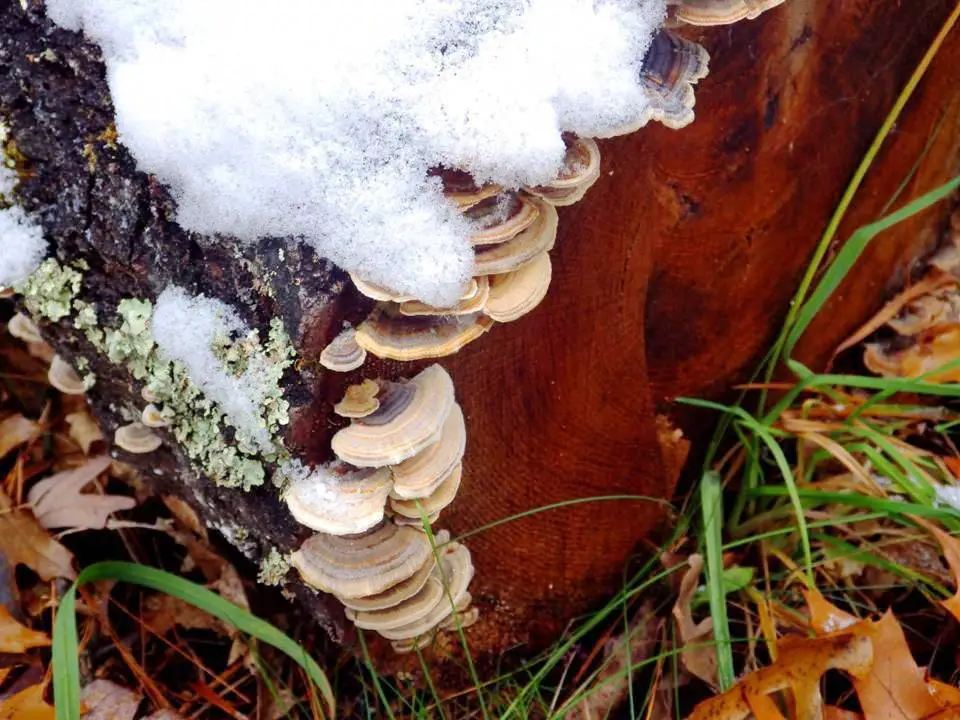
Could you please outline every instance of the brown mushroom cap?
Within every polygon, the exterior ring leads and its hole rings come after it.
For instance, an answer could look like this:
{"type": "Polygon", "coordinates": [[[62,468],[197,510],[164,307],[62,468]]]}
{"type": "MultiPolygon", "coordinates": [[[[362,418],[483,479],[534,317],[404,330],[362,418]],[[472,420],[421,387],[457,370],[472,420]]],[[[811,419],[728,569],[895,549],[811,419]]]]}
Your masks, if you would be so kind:
{"type": "Polygon", "coordinates": [[[497,322],[509,322],[519,318],[536,308],[545,296],[549,288],[552,276],[552,264],[548,253],[544,252],[525,265],[513,272],[490,277],[490,290],[484,310],[484,313],[497,322]]]}
{"type": "Polygon", "coordinates": [[[83,381],[72,367],[58,355],[54,355],[47,375],[49,383],[55,388],[66,395],[84,395],[86,391],[83,381]]]}
{"type": "Polygon", "coordinates": [[[471,607],[453,614],[438,625],[438,630],[454,630],[459,626],[460,629],[465,629],[475,624],[479,618],[479,609],[475,607],[471,607]]]}
{"type": "Polygon", "coordinates": [[[786,0],[668,0],[668,5],[672,6],[670,14],[675,20],[697,26],[711,26],[731,24],[746,19],[754,19],[767,10],[782,4],[786,0]]]}
{"type": "Polygon", "coordinates": [[[398,654],[406,654],[428,647],[435,641],[437,633],[436,630],[411,639],[391,641],[391,645],[394,651],[398,654]]]}
{"type": "Polygon", "coordinates": [[[501,186],[491,183],[482,186],[478,186],[471,175],[464,171],[456,169],[442,168],[430,171],[430,175],[439,176],[442,182],[444,196],[461,210],[465,210],[495,195],[501,191],[501,186]]]}
{"type": "Polygon", "coordinates": [[[333,452],[342,460],[358,467],[379,467],[398,464],[420,452],[440,438],[443,426],[455,403],[453,383],[448,373],[440,365],[432,365],[414,377],[406,384],[395,383],[390,388],[404,397],[396,402],[387,402],[387,393],[381,396],[379,409],[367,417],[353,420],[350,426],[337,432],[332,439],[333,452]]]}
{"type": "Polygon", "coordinates": [[[16,313],[8,322],[7,328],[11,335],[27,343],[41,343],[45,342],[36,323],[28,316],[22,313],[16,313]]]}
{"type": "Polygon", "coordinates": [[[335,463],[328,467],[316,470],[304,477],[294,481],[285,494],[284,498],[293,517],[300,523],[318,532],[341,535],[362,533],[372,528],[382,521],[392,479],[388,469],[356,469],[341,463],[335,463]]]}
{"type": "Polygon", "coordinates": [[[354,273],[348,273],[354,285],[360,293],[367,297],[378,301],[399,303],[415,299],[377,284],[363,279],[354,273]]]}
{"type": "Polygon", "coordinates": [[[345,392],[343,399],[338,403],[334,405],[334,412],[342,417],[351,418],[360,418],[368,416],[377,411],[380,406],[380,400],[376,397],[380,392],[380,385],[376,380],[366,379],[362,383],[349,386],[345,392]]]}
{"type": "Polygon", "coordinates": [[[452,541],[439,550],[440,558],[435,574],[444,586],[446,591],[439,603],[433,607],[431,611],[418,620],[403,626],[377,631],[384,637],[390,640],[406,640],[429,632],[455,612],[465,610],[470,603],[471,599],[468,589],[469,584],[473,577],[474,571],[469,552],[465,546],[452,541]]]}
{"type": "Polygon", "coordinates": [[[161,428],[169,426],[169,422],[160,409],[152,403],[145,406],[141,414],[141,421],[143,425],[152,428],[161,428]]]}
{"type": "Polygon", "coordinates": [[[334,372],[349,372],[362,366],[366,359],[366,351],[355,342],[355,329],[349,328],[342,332],[324,348],[319,357],[320,365],[334,372]]]}
{"type": "Polygon", "coordinates": [[[462,409],[455,403],[442,427],[438,440],[414,456],[392,467],[394,484],[392,495],[400,499],[426,498],[434,492],[450,475],[463,458],[466,444],[466,428],[462,409]]]}
{"type": "Polygon", "coordinates": [[[557,209],[538,197],[530,200],[538,205],[539,214],[535,222],[526,229],[511,239],[501,244],[477,247],[475,251],[474,275],[496,275],[514,271],[544,252],[551,250],[556,238],[558,223],[557,209]]]}
{"type": "Polygon", "coordinates": [[[398,499],[391,496],[389,502],[392,511],[398,516],[409,519],[421,521],[421,507],[432,525],[443,509],[453,502],[459,489],[462,476],[462,465],[458,463],[448,475],[435,489],[431,494],[421,499],[408,500],[398,499]]]}
{"type": "Polygon", "coordinates": [[[379,611],[355,611],[348,608],[346,612],[347,617],[358,627],[362,629],[381,631],[404,626],[417,622],[430,613],[437,604],[441,602],[444,594],[443,586],[434,575],[429,577],[427,581],[419,591],[409,598],[394,606],[379,611]]]}
{"type": "Polygon", "coordinates": [[[114,444],[124,450],[134,454],[145,454],[157,450],[162,444],[162,438],[145,425],[139,422],[134,422],[117,429],[114,436],[114,444]]]}
{"type": "Polygon", "coordinates": [[[356,598],[339,597],[340,601],[348,608],[357,611],[371,612],[383,610],[397,605],[416,594],[425,585],[432,574],[436,563],[435,557],[431,554],[423,565],[411,576],[380,593],[356,598]]]}
{"type": "Polygon", "coordinates": [[[473,228],[470,240],[473,245],[482,245],[497,244],[513,237],[533,224],[539,215],[539,207],[526,195],[513,191],[508,191],[482,201],[464,212],[464,216],[473,228]]]}
{"type": "Polygon", "coordinates": [[[461,315],[478,313],[484,308],[489,292],[489,282],[486,277],[482,276],[472,280],[469,287],[469,296],[460,300],[455,306],[447,308],[434,307],[418,301],[410,301],[400,304],[399,311],[402,315],[410,316],[461,315]]]}
{"type": "Polygon", "coordinates": [[[391,306],[380,304],[357,329],[357,342],[369,352],[378,357],[402,361],[444,357],[455,353],[464,346],[479,337],[492,326],[493,321],[479,313],[465,315],[405,316],[391,306]]]}
{"type": "Polygon", "coordinates": [[[343,537],[324,534],[317,534],[308,539],[291,557],[292,564],[299,570],[304,581],[314,587],[342,598],[359,598],[381,593],[416,574],[432,555],[429,543],[425,535],[409,527],[401,527],[385,521],[379,526],[361,535],[343,537]]]}
{"type": "Polygon", "coordinates": [[[555,180],[548,184],[527,189],[554,206],[569,206],[580,200],[600,176],[601,157],[599,149],[595,141],[589,138],[581,138],[571,134],[564,134],[563,138],[566,145],[566,152],[563,167],[555,180]]]}

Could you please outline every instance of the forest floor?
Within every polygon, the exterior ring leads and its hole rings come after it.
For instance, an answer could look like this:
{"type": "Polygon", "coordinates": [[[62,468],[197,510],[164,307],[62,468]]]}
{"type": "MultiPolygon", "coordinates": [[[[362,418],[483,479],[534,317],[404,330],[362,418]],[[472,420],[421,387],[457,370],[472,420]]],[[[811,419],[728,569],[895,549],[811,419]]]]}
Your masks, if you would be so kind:
{"type": "Polygon", "coordinates": [[[534,658],[506,657],[498,674],[480,682],[471,663],[472,686],[452,695],[437,689],[429,674],[383,678],[373,669],[361,640],[357,653],[335,647],[316,628],[297,618],[279,590],[253,582],[249,567],[207,531],[182,501],[151,496],[133,470],[114,460],[81,392],[59,377],[54,353],[15,310],[14,298],[0,296],[0,720],[225,718],[267,720],[278,718],[574,718],[708,719],[845,718],[904,720],[960,718],[960,440],[960,210],[942,233],[942,246],[905,288],[838,349],[833,370],[814,372],[792,358],[792,349],[869,243],[897,221],[955,197],[960,178],[912,200],[894,198],[897,211],[836,244],[835,231],[900,110],[895,107],[830,223],[778,338],[750,384],[731,390],[727,404],[681,399],[715,413],[717,426],[701,467],[678,500],[677,521],[626,570],[621,592],[586,617],[575,619],[554,646],[534,658]]]}

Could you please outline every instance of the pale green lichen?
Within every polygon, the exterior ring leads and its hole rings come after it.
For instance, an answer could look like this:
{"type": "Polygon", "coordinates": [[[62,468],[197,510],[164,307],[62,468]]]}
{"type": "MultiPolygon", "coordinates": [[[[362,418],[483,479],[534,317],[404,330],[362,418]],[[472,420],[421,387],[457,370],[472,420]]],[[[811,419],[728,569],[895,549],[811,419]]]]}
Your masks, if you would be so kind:
{"type": "Polygon", "coordinates": [[[111,362],[124,366],[136,379],[141,380],[170,424],[170,431],[198,470],[220,485],[246,489],[263,484],[266,478],[264,461],[280,461],[286,454],[279,436],[280,429],[289,422],[289,404],[283,397],[280,380],[293,361],[295,352],[279,318],[271,322],[267,342],[262,343],[256,330],[236,342],[225,337],[217,348],[231,372],[242,374],[245,367],[256,364],[265,384],[259,411],[261,424],[267,429],[277,451],[263,455],[254,442],[233,428],[233,438],[225,437],[223,430],[228,424],[225,414],[192,381],[185,366],[160,355],[149,328],[154,306],[148,301],[129,298],[120,301],[117,308],[118,323],[113,327],[101,327],[95,305],[73,298],[80,290],[82,274],[51,259],[44,262],[20,290],[31,313],[56,321],[74,313],[73,323],[99,351],[105,354],[111,362]]]}
{"type": "Polygon", "coordinates": [[[283,584],[292,564],[288,556],[282,553],[275,547],[271,547],[270,551],[261,561],[258,576],[258,582],[267,585],[279,586],[283,584]]]}
{"type": "Polygon", "coordinates": [[[42,317],[55,322],[71,314],[71,306],[74,296],[79,292],[82,279],[82,274],[73,268],[62,266],[52,257],[41,263],[37,270],[16,290],[23,295],[26,307],[32,315],[42,317]]]}

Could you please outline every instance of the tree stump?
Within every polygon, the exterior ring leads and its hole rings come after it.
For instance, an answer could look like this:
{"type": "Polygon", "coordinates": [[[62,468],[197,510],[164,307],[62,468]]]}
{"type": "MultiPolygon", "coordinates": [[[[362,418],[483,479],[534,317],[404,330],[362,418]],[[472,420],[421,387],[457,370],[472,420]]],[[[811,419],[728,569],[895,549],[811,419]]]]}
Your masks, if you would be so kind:
{"type": "MultiPolygon", "coordinates": [[[[675,427],[695,441],[711,428],[715,418],[677,409],[670,401],[677,396],[721,397],[753,367],[773,339],[827,219],[899,91],[953,5],[947,0],[925,2],[792,0],[753,22],[689,33],[710,50],[712,74],[699,84],[695,124],[677,132],[656,125],[602,144],[602,178],[578,205],[562,210],[550,294],[537,311],[517,322],[501,326],[441,363],[451,371],[467,421],[468,442],[462,489],[439,523],[456,535],[539,506],[598,496],[629,495],[671,498],[686,455],[686,441],[676,439],[675,427]]],[[[165,188],[140,171],[115,137],[111,104],[98,49],[46,20],[41,3],[0,0],[0,108],[21,173],[17,199],[41,225],[59,262],[85,265],[78,298],[97,307],[100,319],[115,323],[121,299],[153,300],[170,282],[227,302],[264,335],[272,318],[280,317],[299,354],[282,387],[292,409],[286,444],[307,462],[327,462],[331,433],[342,424],[330,410],[347,385],[362,377],[408,377],[426,363],[371,362],[346,376],[321,371],[317,357],[345,321],[358,321],[370,308],[341,271],[293,240],[277,239],[240,249],[231,239],[190,235],[173,223],[173,204],[165,188]]],[[[570,618],[615,590],[630,555],[666,514],[658,503],[625,500],[588,502],[532,515],[469,537],[477,575],[472,590],[482,618],[469,635],[474,653],[549,642],[570,618]]],[[[956,169],[960,139],[960,92],[952,69],[960,65],[960,44],[955,34],[944,48],[894,133],[839,239],[859,223],[875,218],[938,129],[902,199],[931,187],[956,169]]],[[[180,496],[256,563],[274,548],[286,554],[309,534],[294,522],[269,483],[249,491],[216,486],[195,470],[169,436],[160,452],[122,457],[142,469],[158,492],[180,496]]],[[[836,298],[801,351],[813,363],[823,363],[834,346],[883,300],[883,292],[909,272],[909,262],[931,247],[944,209],[936,209],[885,235],[836,298]]],[[[89,398],[108,432],[123,424],[123,408],[140,405],[141,384],[95,349],[68,317],[42,328],[59,352],[74,362],[85,357],[98,380],[89,398]]],[[[341,608],[303,586],[291,576],[288,580],[307,610],[336,638],[349,640],[341,608]]]]}

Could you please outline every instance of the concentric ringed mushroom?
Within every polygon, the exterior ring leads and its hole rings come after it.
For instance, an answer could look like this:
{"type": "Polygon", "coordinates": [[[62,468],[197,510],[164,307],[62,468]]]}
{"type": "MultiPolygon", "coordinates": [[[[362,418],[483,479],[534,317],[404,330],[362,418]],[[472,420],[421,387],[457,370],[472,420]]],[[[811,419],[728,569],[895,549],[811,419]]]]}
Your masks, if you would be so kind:
{"type": "Polygon", "coordinates": [[[404,361],[443,357],[454,354],[467,344],[480,337],[493,325],[493,321],[480,313],[463,315],[406,316],[389,306],[381,303],[357,329],[357,342],[370,353],[381,358],[404,361]]]}
{"type": "Polygon", "coordinates": [[[319,357],[320,364],[327,369],[336,372],[349,372],[362,366],[366,359],[366,351],[355,342],[355,329],[349,328],[342,332],[324,348],[319,357]]]}
{"type": "Polygon", "coordinates": [[[332,450],[340,459],[358,467],[379,467],[398,464],[415,455],[439,439],[445,422],[454,404],[454,390],[451,378],[440,365],[432,365],[417,375],[407,385],[393,384],[410,398],[398,412],[381,397],[380,409],[366,417],[353,420],[350,426],[337,432],[332,439],[332,450]]]}
{"type": "Polygon", "coordinates": [[[47,376],[50,383],[54,388],[67,395],[85,395],[86,389],[83,381],[73,368],[58,355],[54,355],[47,376]]]}
{"type": "Polygon", "coordinates": [[[469,297],[460,300],[455,306],[448,308],[437,308],[418,301],[410,301],[400,304],[399,310],[402,315],[411,316],[460,315],[468,315],[482,311],[486,302],[489,292],[489,283],[486,277],[474,278],[470,286],[471,292],[469,297]]]}
{"type": "Polygon", "coordinates": [[[528,191],[555,206],[568,206],[580,201],[600,176],[600,151],[595,141],[589,138],[582,138],[566,133],[563,138],[567,148],[563,166],[557,178],[549,184],[528,188],[528,191]]]}
{"type": "Polygon", "coordinates": [[[533,202],[537,203],[540,211],[536,221],[529,227],[510,240],[496,245],[477,247],[475,252],[474,275],[491,275],[507,273],[518,269],[541,254],[552,249],[556,239],[558,224],[558,216],[556,208],[539,198],[534,198],[533,202]]]}
{"type": "Polygon", "coordinates": [[[428,497],[448,478],[464,456],[466,444],[466,428],[463,413],[459,405],[454,405],[442,426],[438,440],[414,456],[392,467],[394,486],[391,494],[400,499],[411,499],[428,497]]]}
{"type": "Polygon", "coordinates": [[[135,454],[144,454],[156,451],[162,444],[162,438],[140,422],[134,422],[117,429],[114,436],[114,444],[123,450],[135,454]]]}
{"type": "Polygon", "coordinates": [[[781,4],[786,0],[668,0],[668,5],[673,5],[671,15],[674,19],[691,25],[702,26],[714,26],[731,24],[746,19],[754,19],[758,17],[764,12],[781,4]]]}
{"type": "Polygon", "coordinates": [[[546,295],[550,285],[552,274],[552,264],[548,253],[544,252],[517,270],[506,274],[491,276],[490,291],[483,312],[497,322],[509,322],[519,318],[536,308],[546,295]]]}
{"type": "Polygon", "coordinates": [[[390,497],[389,502],[391,510],[397,515],[413,520],[421,521],[421,512],[427,515],[431,523],[435,522],[441,511],[454,501],[460,486],[462,475],[462,465],[458,464],[449,474],[434,490],[431,494],[421,499],[406,500],[390,497]]]}
{"type": "Polygon", "coordinates": [[[487,199],[464,212],[464,216],[474,229],[469,239],[473,245],[483,245],[496,244],[508,240],[527,228],[535,222],[540,213],[538,205],[522,193],[511,191],[487,199]]]}
{"type": "Polygon", "coordinates": [[[377,411],[380,406],[380,401],[377,397],[380,391],[380,386],[378,382],[368,378],[360,384],[349,386],[340,402],[334,405],[334,412],[342,417],[351,418],[363,418],[377,411]]]}
{"type": "Polygon", "coordinates": [[[348,618],[358,627],[362,629],[379,631],[394,629],[418,622],[429,614],[442,600],[444,592],[442,585],[435,576],[431,576],[421,589],[414,595],[395,606],[377,611],[355,611],[348,608],[346,614],[348,618]]]}
{"type": "Polygon", "coordinates": [[[426,536],[409,527],[402,527],[386,522],[366,533],[359,535],[342,537],[323,534],[317,534],[308,539],[291,557],[292,563],[299,571],[304,581],[314,587],[342,598],[360,598],[381,593],[416,574],[432,555],[426,536]]]}
{"type": "Polygon", "coordinates": [[[318,470],[294,481],[285,494],[284,498],[293,517],[300,523],[318,532],[340,535],[347,535],[361,533],[371,529],[383,520],[384,510],[392,483],[391,475],[388,469],[353,469],[342,463],[336,463],[329,467],[318,470]]]}

